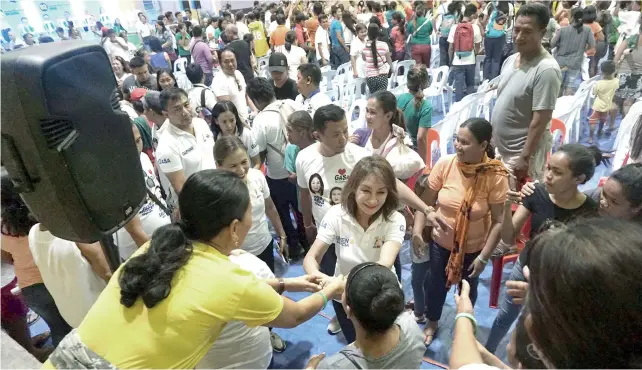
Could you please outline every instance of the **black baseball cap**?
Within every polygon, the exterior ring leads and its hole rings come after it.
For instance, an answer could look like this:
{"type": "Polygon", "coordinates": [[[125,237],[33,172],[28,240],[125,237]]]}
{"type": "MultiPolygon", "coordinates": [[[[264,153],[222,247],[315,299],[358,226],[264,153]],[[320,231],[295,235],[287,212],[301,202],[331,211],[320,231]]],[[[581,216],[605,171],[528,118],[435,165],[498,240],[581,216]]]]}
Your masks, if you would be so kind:
{"type": "Polygon", "coordinates": [[[288,73],[288,65],[287,58],[284,54],[279,52],[276,52],[271,54],[268,65],[268,72],[279,72],[288,73]]]}

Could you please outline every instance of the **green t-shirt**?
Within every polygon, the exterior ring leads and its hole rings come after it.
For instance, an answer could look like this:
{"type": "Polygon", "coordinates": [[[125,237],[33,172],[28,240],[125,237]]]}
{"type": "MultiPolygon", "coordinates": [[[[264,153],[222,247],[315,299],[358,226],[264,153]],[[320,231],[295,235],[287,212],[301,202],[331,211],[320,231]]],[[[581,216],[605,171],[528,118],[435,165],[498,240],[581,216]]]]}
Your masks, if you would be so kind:
{"type": "Polygon", "coordinates": [[[300,150],[301,149],[297,146],[293,144],[288,144],[286,147],[285,151],[284,166],[286,170],[292,173],[296,173],[296,168],[295,164],[296,158],[300,150]]]}
{"type": "MultiPolygon", "coordinates": [[[[432,20],[424,17],[416,18],[416,25],[419,30],[411,39],[411,44],[431,44],[431,36],[433,29],[432,24],[432,20]],[[426,20],[428,23],[422,26],[426,20]]],[[[412,35],[415,30],[415,22],[414,20],[407,23],[407,35],[412,35]]]]}
{"type": "Polygon", "coordinates": [[[414,97],[411,93],[405,93],[397,98],[397,107],[403,111],[407,131],[409,132],[414,146],[417,146],[417,136],[419,128],[431,128],[432,112],[432,105],[430,101],[425,99],[424,100],[418,112],[415,106],[414,97]]]}
{"type": "MultiPolygon", "coordinates": [[[[177,41],[177,45],[178,51],[179,56],[183,57],[184,56],[190,56],[191,54],[189,50],[185,49],[180,45],[179,41],[182,40],[182,35],[179,31],[178,33],[176,33],[175,37],[177,41]]],[[[188,33],[187,35],[187,39],[189,40],[192,38],[191,37],[188,33]]]]}

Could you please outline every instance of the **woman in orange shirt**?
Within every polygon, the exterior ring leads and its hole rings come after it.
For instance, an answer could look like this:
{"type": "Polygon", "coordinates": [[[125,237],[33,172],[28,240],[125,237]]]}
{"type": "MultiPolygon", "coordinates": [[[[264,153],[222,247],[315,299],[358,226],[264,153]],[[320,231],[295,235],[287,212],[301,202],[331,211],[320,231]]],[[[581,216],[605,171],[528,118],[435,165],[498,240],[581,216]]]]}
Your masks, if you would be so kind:
{"type": "Polygon", "coordinates": [[[593,33],[596,44],[594,55],[589,56],[590,63],[589,64],[589,74],[591,78],[596,75],[599,60],[606,55],[607,49],[607,45],[605,41],[605,36],[602,27],[597,21],[597,10],[595,6],[591,5],[583,9],[583,20],[584,24],[590,27],[593,33]]]}
{"type": "Polygon", "coordinates": [[[428,321],[424,330],[426,346],[431,343],[438,330],[438,324],[448,290],[453,285],[460,284],[463,278],[470,283],[470,296],[473,306],[477,297],[478,276],[482,272],[499,240],[503,207],[509,189],[508,182],[508,172],[502,163],[494,158],[494,149],[490,144],[492,137],[492,125],[484,118],[471,118],[462,124],[457,133],[455,143],[456,155],[450,155],[440,158],[423,185],[424,189],[422,200],[428,205],[434,206],[438,204],[436,212],[428,213],[428,226],[433,226],[432,239],[427,252],[421,234],[424,228],[426,217],[418,212],[415,215],[413,242],[413,250],[416,255],[430,254],[430,274],[423,285],[426,299],[425,317],[428,321]]]}

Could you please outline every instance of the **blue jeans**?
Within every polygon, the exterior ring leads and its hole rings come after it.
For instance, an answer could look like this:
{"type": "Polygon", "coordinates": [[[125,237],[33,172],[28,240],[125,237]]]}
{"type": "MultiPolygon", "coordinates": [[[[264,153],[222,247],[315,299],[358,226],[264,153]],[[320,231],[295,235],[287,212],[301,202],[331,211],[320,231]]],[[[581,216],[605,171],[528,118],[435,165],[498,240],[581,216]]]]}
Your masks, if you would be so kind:
{"type": "MultiPolygon", "coordinates": [[[[511,297],[504,293],[504,298],[501,302],[499,312],[494,322],[485,346],[491,353],[495,352],[499,344],[510,328],[512,324],[518,317],[522,307],[522,305],[514,304],[511,297]]],[[[514,265],[508,280],[519,281],[526,281],[526,280],[523,274],[523,268],[518,258],[514,265]]]]}
{"type": "Polygon", "coordinates": [[[471,64],[469,65],[453,65],[451,70],[453,75],[454,80],[455,96],[455,101],[457,102],[461,100],[466,96],[473,92],[474,88],[475,78],[475,74],[476,64],[471,64]]]}
{"type": "MultiPolygon", "coordinates": [[[[446,287],[447,277],[445,271],[451,252],[435,243],[433,241],[430,246],[430,281],[425,292],[427,298],[426,307],[426,315],[428,320],[433,321],[437,321],[440,319],[445,301],[448,291],[446,287]]],[[[469,282],[470,288],[470,298],[474,307],[477,298],[478,278],[470,278],[468,269],[480,252],[465,254],[464,259],[462,277],[469,282]]]]}
{"type": "Polygon", "coordinates": [[[450,64],[448,51],[449,49],[449,44],[446,37],[440,37],[439,40],[440,65],[441,66],[449,66],[450,64]]]}
{"type": "Polygon", "coordinates": [[[415,316],[419,317],[424,314],[428,303],[427,299],[428,295],[430,280],[430,261],[419,263],[412,263],[412,273],[411,282],[414,298],[414,310],[415,316]]]}
{"type": "Polygon", "coordinates": [[[506,35],[495,38],[485,37],[485,54],[483,75],[485,80],[491,80],[496,77],[500,74],[501,66],[502,55],[504,47],[506,40],[506,35]]]}
{"type": "Polygon", "coordinates": [[[333,45],[332,50],[331,57],[329,62],[333,69],[337,69],[341,65],[350,61],[350,56],[348,52],[340,45],[333,45]]]}

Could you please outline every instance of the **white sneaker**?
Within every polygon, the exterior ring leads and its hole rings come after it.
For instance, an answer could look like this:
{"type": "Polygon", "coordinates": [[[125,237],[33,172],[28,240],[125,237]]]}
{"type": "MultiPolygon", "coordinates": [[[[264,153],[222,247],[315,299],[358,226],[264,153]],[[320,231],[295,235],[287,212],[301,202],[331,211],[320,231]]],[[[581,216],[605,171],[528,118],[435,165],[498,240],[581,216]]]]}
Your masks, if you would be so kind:
{"type": "Polygon", "coordinates": [[[334,316],[331,320],[327,328],[329,334],[334,335],[335,335],[342,331],[340,325],[336,316],[334,316]]]}
{"type": "Polygon", "coordinates": [[[274,351],[279,353],[283,352],[286,348],[286,342],[281,339],[276,333],[272,332],[270,334],[271,343],[273,350],[274,351]]]}

